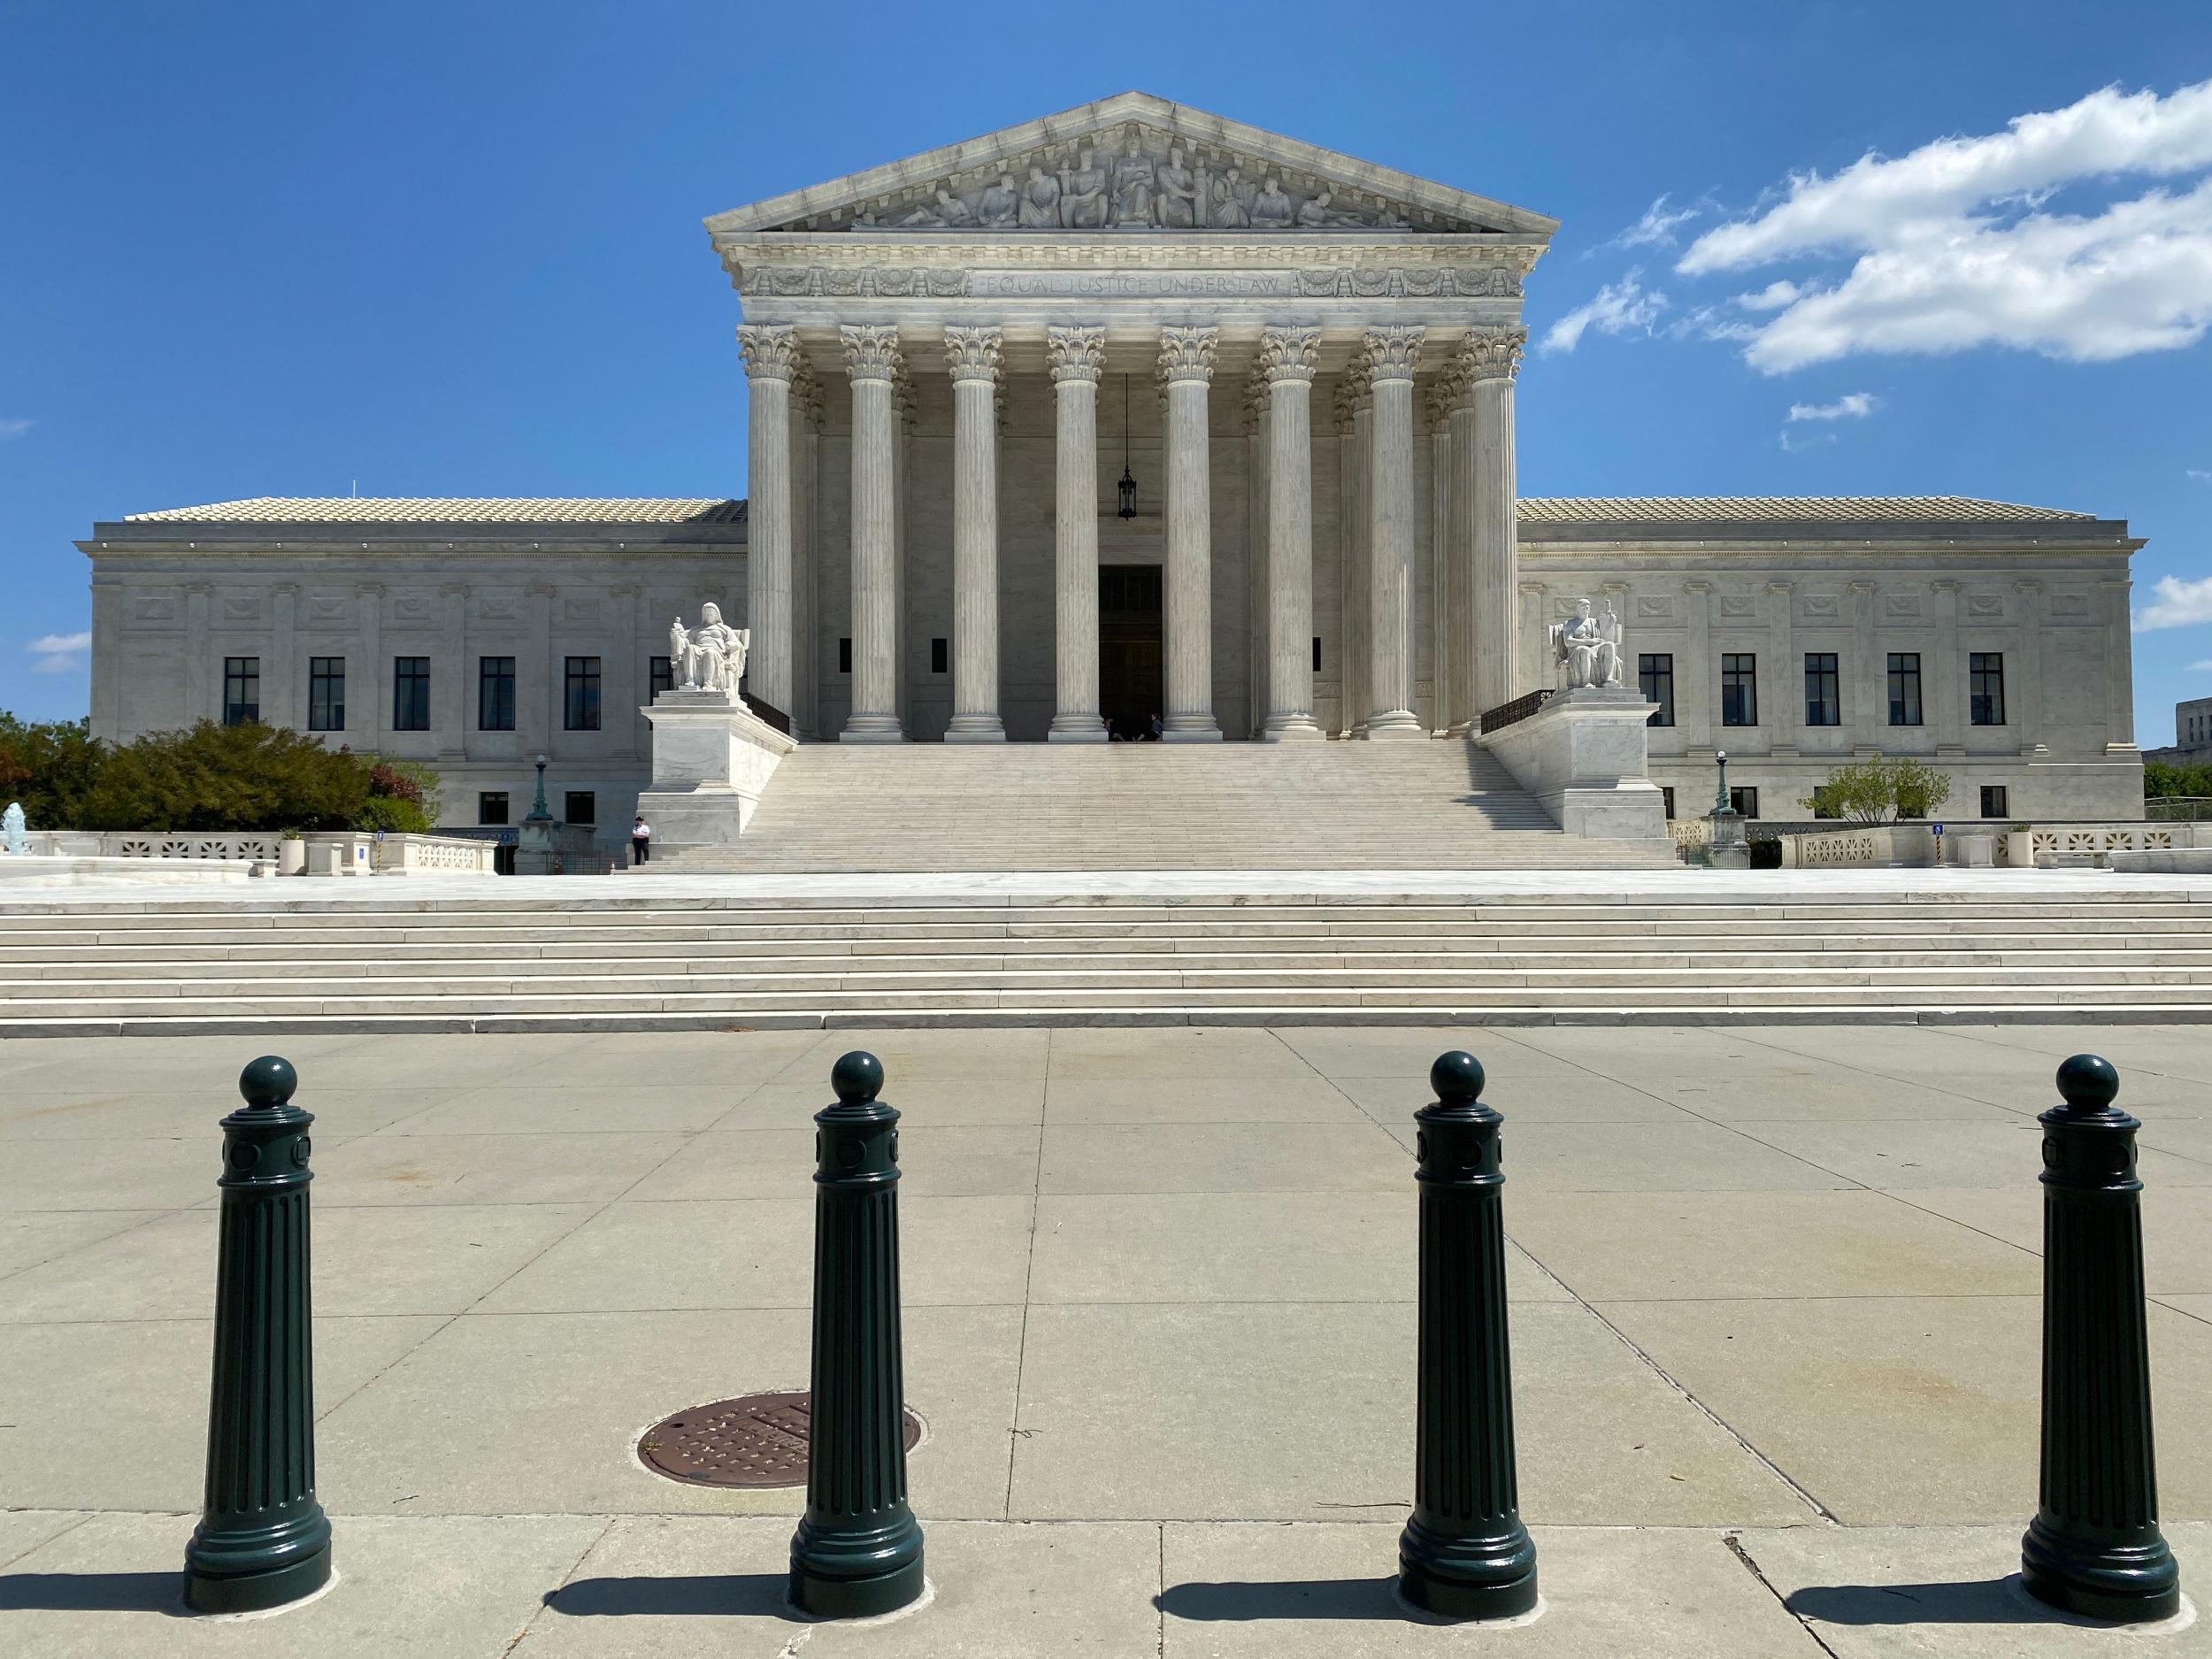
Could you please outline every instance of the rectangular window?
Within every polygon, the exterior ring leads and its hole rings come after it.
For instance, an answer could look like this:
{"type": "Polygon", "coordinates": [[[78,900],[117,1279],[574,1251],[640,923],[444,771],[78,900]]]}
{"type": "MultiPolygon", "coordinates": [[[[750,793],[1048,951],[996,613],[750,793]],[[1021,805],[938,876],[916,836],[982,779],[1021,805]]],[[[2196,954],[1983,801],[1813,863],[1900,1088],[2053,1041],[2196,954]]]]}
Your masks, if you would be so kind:
{"type": "Polygon", "coordinates": [[[516,659],[511,657],[486,657],[480,658],[479,729],[484,732],[516,730],[516,659]]]}
{"type": "Polygon", "coordinates": [[[572,825],[595,826],[595,793],[589,791],[570,791],[565,794],[565,821],[572,825]]]}
{"type": "Polygon", "coordinates": [[[933,638],[931,643],[931,672],[938,674],[949,672],[949,641],[944,638],[933,638]]]}
{"type": "Polygon", "coordinates": [[[657,700],[661,693],[673,689],[672,659],[666,657],[652,657],[649,663],[649,703],[657,700]]]}
{"type": "Polygon", "coordinates": [[[311,657],[309,730],[315,732],[342,732],[345,728],[345,659],[342,657],[311,657]]]}
{"type": "Polygon", "coordinates": [[[1808,653],[1805,657],[1806,724],[1809,726],[1840,726],[1839,658],[1834,653],[1808,653]]]}
{"type": "Polygon", "coordinates": [[[1922,709],[1920,658],[1917,653],[1890,653],[1887,658],[1887,673],[1890,711],[1888,723],[1893,726],[1917,726],[1923,724],[1922,709]]]}
{"type": "Polygon", "coordinates": [[[223,723],[230,727],[257,721],[260,718],[258,695],[258,657],[225,657],[223,723]]]}
{"type": "Polygon", "coordinates": [[[1992,726],[2006,725],[2003,660],[2001,652],[1976,652],[1970,655],[1970,723],[1975,726],[1992,726]]]}
{"type": "Polygon", "coordinates": [[[1737,813],[1746,819],[1756,819],[1759,810],[1759,792],[1756,787],[1730,786],[1731,805],[1737,813]]]}
{"type": "Polygon", "coordinates": [[[1647,723],[1653,726],[1672,727],[1675,724],[1674,677],[1671,654],[1640,654],[1639,659],[1639,676],[1641,693],[1647,702],[1657,704],[1657,710],[1647,723]]]}
{"type": "Polygon", "coordinates": [[[424,657],[400,657],[394,659],[393,730],[402,732],[423,732],[431,729],[430,659],[424,657]]]}
{"type": "Polygon", "coordinates": [[[1722,722],[1724,726],[1755,726],[1758,724],[1755,654],[1725,653],[1722,657],[1722,722]]]}
{"type": "Polygon", "coordinates": [[[850,674],[852,671],[852,641],[849,636],[839,641],[839,673],[843,674],[850,674]]]}
{"type": "Polygon", "coordinates": [[[1670,786],[1662,786],[1663,812],[1667,820],[1672,820],[1676,818],[1674,788],[1670,786]]]}
{"type": "Polygon", "coordinates": [[[572,731],[596,731],[601,729],[601,659],[595,657],[570,657],[565,659],[564,718],[565,729],[572,731]]]}
{"type": "Polygon", "coordinates": [[[1980,816],[1985,818],[2009,819],[2008,786],[1981,786],[1980,790],[1980,816]]]}
{"type": "Polygon", "coordinates": [[[508,793],[503,791],[478,793],[478,823],[480,826],[506,826],[510,821],[510,800],[508,793]]]}

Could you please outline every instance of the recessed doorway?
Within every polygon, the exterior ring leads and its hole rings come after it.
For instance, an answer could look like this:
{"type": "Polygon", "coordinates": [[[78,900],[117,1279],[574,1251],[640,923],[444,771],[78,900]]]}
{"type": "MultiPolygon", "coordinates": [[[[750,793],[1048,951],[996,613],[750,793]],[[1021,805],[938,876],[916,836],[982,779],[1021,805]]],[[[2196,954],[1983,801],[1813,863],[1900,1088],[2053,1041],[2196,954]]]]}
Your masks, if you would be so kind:
{"type": "Polygon", "coordinates": [[[1115,735],[1130,740],[1148,734],[1153,716],[1164,712],[1164,640],[1162,568],[1156,565],[1104,565],[1100,567],[1100,709],[1115,735]]]}

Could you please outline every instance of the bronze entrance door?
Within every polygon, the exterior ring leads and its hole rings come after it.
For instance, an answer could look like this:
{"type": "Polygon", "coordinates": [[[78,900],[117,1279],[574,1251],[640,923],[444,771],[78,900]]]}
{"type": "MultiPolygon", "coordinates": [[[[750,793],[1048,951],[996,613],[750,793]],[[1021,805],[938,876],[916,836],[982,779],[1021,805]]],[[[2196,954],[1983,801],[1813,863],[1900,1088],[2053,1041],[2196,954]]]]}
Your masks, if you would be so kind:
{"type": "Polygon", "coordinates": [[[1100,570],[1100,709],[1118,736],[1133,739],[1148,734],[1153,715],[1164,712],[1163,583],[1160,565],[1101,565],[1100,570]]]}

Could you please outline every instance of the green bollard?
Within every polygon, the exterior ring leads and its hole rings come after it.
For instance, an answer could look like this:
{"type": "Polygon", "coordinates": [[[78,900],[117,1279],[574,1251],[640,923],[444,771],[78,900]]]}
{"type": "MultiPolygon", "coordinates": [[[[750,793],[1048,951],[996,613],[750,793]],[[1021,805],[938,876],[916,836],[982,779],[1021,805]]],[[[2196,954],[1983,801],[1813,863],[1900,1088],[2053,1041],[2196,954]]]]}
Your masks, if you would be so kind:
{"type": "Polygon", "coordinates": [[[2100,1056],[2077,1054],[2058,1067],[2057,1084],[2064,1104],[2041,1113],[2045,1232],[2042,1402],[2039,1510],[2023,1539],[2023,1583],[2031,1594],[2054,1607],[2088,1617],[2131,1623],[2161,1620],[2180,1610],[2178,1566],[2159,1528],[2146,1308],[2146,1286],[2135,1147],[2139,1121],[2112,1105],[2120,1087],[2116,1069],[2100,1056]]]}
{"type": "Polygon", "coordinates": [[[290,1602],[320,1589],[331,1577],[330,1525],[315,1494],[310,1274],[310,1113],[289,1103],[298,1080],[292,1064],[279,1056],[263,1056],[245,1067],[239,1082],[245,1106],[225,1118],[212,1381],[203,1516],[187,1548],[185,1600],[189,1609],[208,1614],[258,1611],[290,1602]]]}
{"type": "Polygon", "coordinates": [[[924,1591],[923,1533],[909,1506],[902,1417],[903,1398],[896,1190],[898,1111],[878,1100],[885,1072],[875,1056],[855,1050],[836,1062],[831,1078],[839,1101],[817,1114],[817,1200],[807,1506],[790,1551],[790,1599],[803,1612],[827,1618],[866,1617],[893,1611],[915,1601],[924,1591]]]}
{"type": "Polygon", "coordinates": [[[1535,1548],[1518,1515],[1505,1282],[1499,1113],[1480,1102],[1484,1070],[1471,1054],[1450,1051],[1436,1059],[1430,1074],[1436,1102],[1417,1112],[1419,1209],[1418,1348],[1415,1500],[1400,1542],[1400,1590],[1408,1604],[1447,1618],[1494,1620],[1517,1617],[1535,1609],[1539,1597],[1535,1548]]]}

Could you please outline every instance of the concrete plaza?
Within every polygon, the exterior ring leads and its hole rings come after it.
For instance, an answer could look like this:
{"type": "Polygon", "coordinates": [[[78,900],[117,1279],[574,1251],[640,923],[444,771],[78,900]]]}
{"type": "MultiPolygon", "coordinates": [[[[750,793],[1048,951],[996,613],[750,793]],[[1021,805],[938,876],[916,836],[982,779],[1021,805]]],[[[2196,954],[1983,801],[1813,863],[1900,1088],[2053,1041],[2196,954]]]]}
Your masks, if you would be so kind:
{"type": "Polygon", "coordinates": [[[2037,1125],[2061,1056],[2090,1048],[2116,1062],[2141,1134],[2163,1516],[2197,1601],[2212,1554],[2212,1028],[1985,1027],[1099,1029],[286,1038],[315,1132],[319,1494],[335,1519],[338,1584],[318,1601],[261,1622],[180,1617],[177,1574],[200,1494],[215,1237],[216,1124],[255,1045],[235,1037],[0,1042],[0,1652],[9,1655],[1497,1655],[1776,1659],[2212,1654],[2212,1619],[2166,1633],[2091,1631],[2033,1608],[2005,1583],[2035,1500],[2039,1290],[2037,1125]],[[803,1624],[780,1607],[784,1554],[802,1494],[699,1490],[645,1473],[631,1448],[641,1428],[688,1404],[806,1381],[811,1127],[834,1056],[858,1046],[882,1056],[902,1125],[908,1399],[928,1429],[910,1465],[935,1601],[874,1628],[803,1624]],[[1520,1630],[1453,1630],[1409,1619],[1387,1591],[1412,1474],[1414,1196],[1409,1144],[1432,1056],[1473,1048],[1504,1115],[1521,1483],[1548,1610],[1520,1630]]]}

